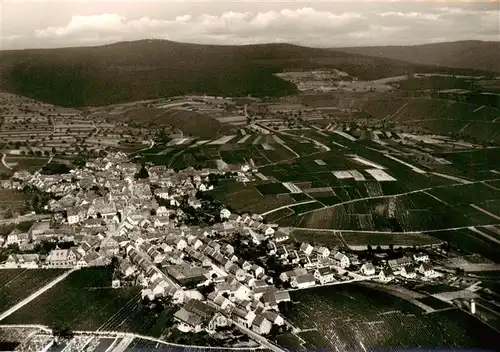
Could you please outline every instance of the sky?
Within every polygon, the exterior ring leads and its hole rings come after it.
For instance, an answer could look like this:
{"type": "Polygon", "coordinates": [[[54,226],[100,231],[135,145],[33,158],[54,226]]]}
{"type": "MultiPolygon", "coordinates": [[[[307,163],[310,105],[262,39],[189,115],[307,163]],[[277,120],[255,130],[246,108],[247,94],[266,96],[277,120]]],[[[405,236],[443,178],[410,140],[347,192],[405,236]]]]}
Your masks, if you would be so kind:
{"type": "Polygon", "coordinates": [[[407,45],[460,40],[479,40],[500,41],[500,1],[475,1],[379,0],[375,1],[363,0],[340,1],[332,0],[303,1],[255,0],[228,1],[220,0],[130,0],[126,1],[104,0],[0,0],[0,49],[46,48],[100,45],[121,41],[144,39],[163,39],[185,42],[209,44],[247,44],[285,42],[314,47],[368,46],[379,45],[407,45]]]}

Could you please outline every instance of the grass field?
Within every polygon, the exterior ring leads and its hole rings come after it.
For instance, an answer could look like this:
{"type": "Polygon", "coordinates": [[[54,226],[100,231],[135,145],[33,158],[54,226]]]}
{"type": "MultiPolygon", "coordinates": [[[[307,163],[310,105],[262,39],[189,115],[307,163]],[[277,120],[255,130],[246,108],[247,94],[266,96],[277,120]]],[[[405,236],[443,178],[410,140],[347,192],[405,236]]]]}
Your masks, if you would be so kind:
{"type": "Polygon", "coordinates": [[[19,302],[63,273],[66,270],[60,269],[2,269],[0,272],[0,311],[3,311],[19,302]]]}
{"type": "MultiPolygon", "coordinates": [[[[72,329],[95,330],[110,323],[123,312],[130,303],[140,299],[139,288],[133,288],[111,289],[111,269],[105,268],[89,268],[77,271],[55,286],[4,320],[4,324],[35,324],[67,326],[72,329]]],[[[37,273],[37,278],[41,273],[37,273]]]]}
{"type": "Polygon", "coordinates": [[[419,308],[403,300],[372,289],[350,285],[319,288],[291,293],[293,304],[292,308],[284,314],[294,326],[306,331],[297,334],[306,341],[302,349],[324,349],[342,351],[350,351],[384,349],[392,349],[396,350],[416,348],[479,348],[494,349],[500,336],[472,317],[457,310],[451,310],[438,313],[426,314],[419,308]]]}
{"type": "Polygon", "coordinates": [[[49,158],[39,157],[21,157],[7,156],[5,159],[6,162],[14,168],[18,170],[25,170],[32,173],[38,170],[42,167],[48,162],[49,158]]]}

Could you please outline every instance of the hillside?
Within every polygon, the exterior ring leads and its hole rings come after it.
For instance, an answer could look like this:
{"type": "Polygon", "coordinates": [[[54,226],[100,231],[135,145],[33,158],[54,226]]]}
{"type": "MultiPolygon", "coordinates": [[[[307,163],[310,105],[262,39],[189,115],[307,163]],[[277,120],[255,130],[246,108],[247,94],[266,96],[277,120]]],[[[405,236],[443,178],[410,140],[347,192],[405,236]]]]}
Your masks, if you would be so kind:
{"type": "Polygon", "coordinates": [[[460,41],[456,42],[440,43],[411,46],[385,46],[363,47],[333,48],[332,50],[378,57],[399,60],[426,65],[436,65],[449,67],[462,68],[500,72],[500,42],[466,41],[460,41]]]}
{"type": "Polygon", "coordinates": [[[213,95],[242,96],[250,94],[254,96],[280,96],[295,93],[295,86],[278,78],[272,74],[287,69],[337,68],[363,79],[374,79],[405,74],[409,72],[441,72],[458,74],[470,71],[411,64],[401,61],[363,56],[324,49],[309,48],[286,44],[272,44],[237,46],[224,46],[189,44],[158,40],[142,40],[131,42],[122,42],[103,46],[54,49],[2,51],[0,57],[0,89],[58,105],[75,107],[100,105],[191,93],[205,93],[213,95]]]}

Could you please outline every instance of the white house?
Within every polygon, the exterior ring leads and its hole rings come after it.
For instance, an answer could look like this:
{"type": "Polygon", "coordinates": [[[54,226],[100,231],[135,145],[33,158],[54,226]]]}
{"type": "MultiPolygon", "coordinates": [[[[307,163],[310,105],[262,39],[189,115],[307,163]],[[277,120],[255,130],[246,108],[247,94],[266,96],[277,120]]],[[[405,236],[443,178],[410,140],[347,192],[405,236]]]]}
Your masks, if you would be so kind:
{"type": "Polygon", "coordinates": [[[176,246],[178,250],[182,250],[186,248],[187,246],[187,242],[183,239],[182,238],[178,240],[176,246]]]}
{"type": "Polygon", "coordinates": [[[371,262],[366,262],[368,263],[363,264],[361,268],[361,273],[366,276],[370,276],[375,275],[375,268],[371,262]]]}
{"type": "Polygon", "coordinates": [[[252,330],[258,334],[262,335],[266,335],[270,333],[272,327],[272,323],[266,318],[262,315],[260,314],[255,317],[255,318],[252,323],[252,330]]]}
{"type": "Polygon", "coordinates": [[[418,270],[421,274],[428,278],[432,278],[437,276],[437,274],[430,263],[423,263],[419,266],[418,270]]]}
{"type": "Polygon", "coordinates": [[[290,283],[292,287],[301,289],[311,287],[315,285],[316,281],[315,277],[314,276],[310,274],[305,274],[307,275],[302,275],[295,277],[292,278],[290,283]]]}
{"type": "Polygon", "coordinates": [[[312,254],[314,247],[308,243],[304,242],[303,242],[300,247],[300,251],[304,253],[309,256],[310,255],[312,254]]]}
{"type": "Polygon", "coordinates": [[[328,248],[324,247],[319,247],[315,249],[316,254],[321,258],[328,258],[330,254],[330,250],[328,248]]]}
{"type": "Polygon", "coordinates": [[[220,218],[223,219],[229,219],[230,215],[231,217],[231,212],[227,209],[225,208],[220,211],[220,218]]]}
{"type": "Polygon", "coordinates": [[[324,267],[315,270],[314,275],[315,279],[319,281],[322,285],[327,283],[332,282],[335,280],[335,276],[333,271],[328,267],[324,267]]]}
{"type": "Polygon", "coordinates": [[[348,257],[344,254],[340,252],[338,252],[334,255],[334,259],[337,260],[342,268],[345,268],[350,266],[350,261],[348,257]]]}
{"type": "MultiPolygon", "coordinates": [[[[264,231],[264,235],[267,236],[272,236],[275,232],[275,231],[272,227],[268,226],[267,226],[264,231]]],[[[250,219],[251,221],[251,218],[250,219]]]]}
{"type": "Polygon", "coordinates": [[[379,280],[383,282],[389,282],[394,279],[394,275],[390,267],[387,267],[380,271],[379,276],[379,280]]]}
{"type": "Polygon", "coordinates": [[[68,249],[61,249],[57,248],[50,251],[46,259],[46,263],[51,267],[60,267],[58,268],[67,267],[71,267],[75,266],[77,261],[76,254],[72,251],[68,249]]]}
{"type": "Polygon", "coordinates": [[[414,278],[416,277],[416,273],[414,267],[410,265],[406,266],[404,266],[401,270],[401,275],[406,278],[414,278]]]}
{"type": "Polygon", "coordinates": [[[67,220],[68,224],[72,225],[78,223],[80,219],[79,218],[79,212],[75,209],[68,209],[67,212],[67,220]]]}
{"type": "Polygon", "coordinates": [[[414,254],[413,257],[414,261],[418,263],[421,262],[429,262],[429,258],[427,254],[421,253],[417,253],[419,254],[414,254]]]}

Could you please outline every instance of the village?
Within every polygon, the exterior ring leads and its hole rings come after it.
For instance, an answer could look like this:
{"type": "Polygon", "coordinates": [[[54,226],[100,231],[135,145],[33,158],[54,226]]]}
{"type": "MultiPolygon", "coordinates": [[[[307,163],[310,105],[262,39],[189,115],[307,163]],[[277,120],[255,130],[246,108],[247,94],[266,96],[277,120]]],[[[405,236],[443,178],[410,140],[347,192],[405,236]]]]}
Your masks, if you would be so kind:
{"type": "Polygon", "coordinates": [[[52,197],[44,207],[51,218],[36,222],[25,232],[15,229],[4,238],[0,236],[0,244],[12,252],[0,268],[58,268],[77,269],[87,267],[113,266],[115,270],[111,287],[138,285],[142,287],[141,295],[144,302],[167,298],[180,307],[174,316],[178,329],[184,332],[215,332],[218,328],[234,324],[241,329],[261,335],[269,335],[273,328],[285,329],[289,326],[279,311],[291,300],[289,292],[319,286],[365,281],[388,282],[402,280],[430,282],[445,275],[434,270],[427,254],[421,252],[375,263],[363,259],[356,253],[342,252],[336,249],[291,241],[286,229],[265,222],[263,217],[257,214],[236,214],[218,204],[206,200],[203,194],[214,188],[217,178],[234,177],[244,180],[253,177],[249,168],[227,175],[223,171],[206,169],[198,170],[191,168],[176,172],[163,166],[149,166],[131,163],[124,153],[115,153],[89,162],[83,168],[71,170],[68,174],[44,175],[38,173],[16,172],[11,179],[1,182],[4,188],[34,187],[52,197]],[[197,215],[206,220],[199,224],[188,226],[186,220],[197,215]],[[46,255],[36,252],[41,247],[50,248],[46,255]]]}

